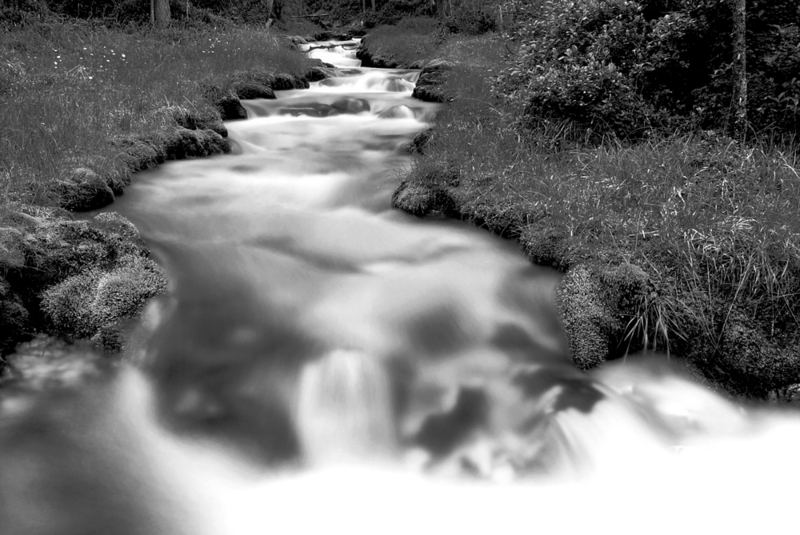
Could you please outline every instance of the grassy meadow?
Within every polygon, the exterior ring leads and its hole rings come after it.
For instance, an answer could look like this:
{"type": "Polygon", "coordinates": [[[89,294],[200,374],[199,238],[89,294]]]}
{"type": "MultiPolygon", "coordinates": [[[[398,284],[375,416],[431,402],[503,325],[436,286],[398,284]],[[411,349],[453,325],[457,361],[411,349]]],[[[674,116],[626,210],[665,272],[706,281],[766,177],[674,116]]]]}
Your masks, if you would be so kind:
{"type": "Polygon", "coordinates": [[[304,54],[289,47],[286,39],[262,26],[235,25],[224,20],[176,22],[165,30],[104,20],[80,20],[47,12],[0,20],[0,278],[0,377],[25,377],[21,368],[3,360],[21,342],[43,333],[69,340],[90,339],[95,348],[115,355],[124,346],[127,321],[138,314],[149,299],[166,291],[166,278],[131,223],[111,212],[80,219],[67,212],[92,210],[107,205],[122,193],[134,173],[167,160],[223,153],[229,150],[222,119],[231,108],[241,116],[244,112],[238,99],[253,94],[272,96],[272,86],[291,87],[308,83],[303,78],[313,64],[304,54]]]}
{"type": "Polygon", "coordinates": [[[309,68],[306,57],[285,47],[278,37],[261,28],[203,27],[172,28],[161,31],[138,28],[108,28],[96,22],[67,19],[32,20],[20,25],[6,25],[0,32],[0,105],[3,133],[0,144],[0,211],[13,203],[53,204],[54,186],[73,168],[87,166],[101,172],[116,168],[125,173],[114,142],[119,137],[157,131],[174,122],[171,115],[163,112],[165,108],[177,106],[199,115],[213,113],[212,104],[204,97],[207,86],[225,86],[225,81],[237,72],[252,70],[301,74],[309,68]]]}

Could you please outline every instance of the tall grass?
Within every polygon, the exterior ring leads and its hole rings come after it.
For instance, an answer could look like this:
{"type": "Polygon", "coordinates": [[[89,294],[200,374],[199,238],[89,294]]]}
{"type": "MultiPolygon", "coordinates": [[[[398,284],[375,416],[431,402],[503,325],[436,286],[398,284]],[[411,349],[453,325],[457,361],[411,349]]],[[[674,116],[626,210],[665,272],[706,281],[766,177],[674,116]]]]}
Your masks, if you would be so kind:
{"type": "Polygon", "coordinates": [[[558,236],[557,265],[564,269],[582,262],[606,265],[638,264],[646,271],[654,290],[645,296],[628,326],[629,337],[666,350],[673,343],[701,334],[714,349],[729,316],[745,313],[769,333],[796,332],[800,329],[800,159],[797,145],[770,144],[745,146],[711,132],[656,137],[631,145],[610,141],[598,146],[578,145],[568,124],[549,124],[547,128],[525,133],[512,127],[515,117],[478,79],[469,85],[458,68],[445,89],[457,98],[442,111],[430,141],[409,179],[448,189],[465,214],[498,229],[511,218],[523,245],[540,248],[553,244],[542,237],[558,236]],[[688,334],[690,324],[704,332],[688,334]]]}
{"type": "Polygon", "coordinates": [[[15,201],[49,203],[54,184],[70,169],[90,160],[95,168],[116,166],[113,138],[121,134],[153,131],[170,119],[156,111],[166,105],[179,105],[198,112],[211,105],[203,99],[203,86],[220,82],[233,72],[253,69],[302,73],[308,65],[304,57],[283,47],[276,36],[257,29],[217,29],[210,26],[202,30],[123,31],[85,22],[55,20],[0,28],[0,114],[3,134],[0,138],[0,205],[15,201]]]}

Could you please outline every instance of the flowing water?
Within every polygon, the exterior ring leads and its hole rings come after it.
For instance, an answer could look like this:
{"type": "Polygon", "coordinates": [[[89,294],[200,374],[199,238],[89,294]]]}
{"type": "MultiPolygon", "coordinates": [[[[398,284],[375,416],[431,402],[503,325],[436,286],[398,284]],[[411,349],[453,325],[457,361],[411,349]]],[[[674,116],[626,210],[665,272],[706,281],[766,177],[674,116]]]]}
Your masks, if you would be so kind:
{"type": "Polygon", "coordinates": [[[640,356],[586,376],[571,367],[553,303],[558,274],[529,264],[509,243],[462,224],[416,220],[390,209],[390,195],[411,160],[403,147],[432,120],[437,107],[411,99],[416,71],[360,69],[353,43],[326,43],[309,53],[339,66],[332,77],[303,90],[278,92],[278,99],[245,102],[250,119],[228,124],[235,155],[168,164],[140,176],[115,208],[135,222],[169,273],[172,291],[149,307],[126,366],[111,379],[68,394],[55,393],[26,407],[0,441],[0,535],[143,534],[240,535],[276,533],[576,533],[588,530],[622,533],[732,533],[793,529],[793,487],[797,484],[800,423],[792,415],[740,408],[658,360],[640,356]]]}

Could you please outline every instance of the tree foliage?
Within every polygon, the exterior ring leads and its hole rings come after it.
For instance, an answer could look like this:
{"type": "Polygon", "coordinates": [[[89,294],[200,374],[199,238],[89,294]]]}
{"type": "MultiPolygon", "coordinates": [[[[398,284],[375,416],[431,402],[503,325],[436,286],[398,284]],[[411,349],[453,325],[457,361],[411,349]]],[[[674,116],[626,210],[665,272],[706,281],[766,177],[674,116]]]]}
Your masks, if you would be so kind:
{"type": "MultiPolygon", "coordinates": [[[[733,3],[729,0],[516,0],[508,3],[515,9],[518,24],[512,35],[520,49],[511,66],[498,78],[497,91],[524,109],[526,122],[566,120],[600,134],[611,134],[621,137],[636,137],[652,126],[718,128],[730,127],[733,116],[733,3]]],[[[773,129],[794,134],[800,133],[800,6],[794,0],[749,0],[747,7],[748,113],[752,129],[773,129]]]]}

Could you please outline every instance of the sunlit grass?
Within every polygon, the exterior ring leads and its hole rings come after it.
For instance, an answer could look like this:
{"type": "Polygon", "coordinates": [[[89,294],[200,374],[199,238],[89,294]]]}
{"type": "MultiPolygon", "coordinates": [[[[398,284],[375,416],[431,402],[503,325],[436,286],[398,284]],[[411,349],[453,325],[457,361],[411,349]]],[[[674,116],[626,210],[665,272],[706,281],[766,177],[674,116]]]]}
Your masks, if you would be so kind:
{"type": "Polygon", "coordinates": [[[94,169],[118,166],[113,139],[120,135],[154,131],[172,119],[156,110],[168,105],[178,105],[193,111],[207,111],[211,104],[204,99],[204,86],[224,84],[225,78],[236,71],[261,70],[301,73],[307,68],[306,58],[283,47],[276,36],[259,29],[216,29],[210,26],[202,31],[173,29],[160,32],[127,32],[82,22],[33,22],[22,27],[0,27],[0,115],[3,119],[3,134],[0,140],[0,194],[4,204],[14,201],[49,203],[52,199],[53,187],[69,169],[91,162],[94,169]]]}

